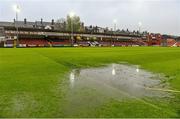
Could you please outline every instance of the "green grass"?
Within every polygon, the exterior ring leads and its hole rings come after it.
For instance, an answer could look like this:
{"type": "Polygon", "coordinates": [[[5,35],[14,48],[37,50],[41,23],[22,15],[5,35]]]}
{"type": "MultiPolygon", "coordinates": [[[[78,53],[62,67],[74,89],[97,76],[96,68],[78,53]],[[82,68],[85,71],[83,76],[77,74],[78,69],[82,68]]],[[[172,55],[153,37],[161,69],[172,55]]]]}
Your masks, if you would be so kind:
{"type": "MultiPolygon", "coordinates": [[[[111,99],[103,104],[91,108],[83,109],[77,107],[75,113],[66,113],[63,107],[67,102],[66,95],[68,91],[68,80],[67,76],[68,72],[74,68],[96,67],[111,63],[127,62],[130,64],[136,64],[147,70],[157,73],[163,73],[170,79],[169,83],[172,89],[176,90],[180,90],[180,48],[145,47],[125,47],[123,48],[42,48],[22,49],[18,48],[6,49],[0,49],[0,117],[163,117],[180,117],[180,93],[173,94],[173,98],[167,99],[133,99],[121,100],[111,99]],[[148,104],[156,105],[159,108],[155,108],[148,104]]],[[[96,95],[94,91],[91,95],[96,95]]]]}

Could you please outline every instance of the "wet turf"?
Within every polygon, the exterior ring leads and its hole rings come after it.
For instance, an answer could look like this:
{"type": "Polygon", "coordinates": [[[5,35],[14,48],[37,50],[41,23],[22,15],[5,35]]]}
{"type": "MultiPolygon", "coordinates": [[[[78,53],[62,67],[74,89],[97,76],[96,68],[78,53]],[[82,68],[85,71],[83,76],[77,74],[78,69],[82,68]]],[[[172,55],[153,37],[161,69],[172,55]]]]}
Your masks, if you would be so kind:
{"type": "Polygon", "coordinates": [[[113,98],[115,92],[120,94],[120,92],[114,89],[112,96],[105,96],[94,88],[84,88],[81,91],[73,90],[73,93],[78,95],[72,98],[66,98],[72,94],[68,92],[70,83],[68,74],[74,69],[104,66],[108,64],[115,63],[127,62],[130,64],[138,65],[144,69],[151,72],[164,74],[167,79],[163,82],[169,84],[170,90],[180,90],[180,48],[174,48],[136,47],[134,48],[49,48],[17,49],[0,49],[0,117],[180,117],[180,94],[177,92],[170,92],[173,94],[171,98],[165,96],[160,98],[156,97],[150,97],[136,98],[136,96],[131,99],[124,98],[126,99],[113,98]],[[79,102],[73,102],[73,99],[79,100],[79,102]],[[69,111],[68,107],[73,107],[73,109],[69,111]],[[89,103],[88,103],[84,100],[89,100],[89,103]],[[96,98],[98,94],[99,98],[96,98]]]}

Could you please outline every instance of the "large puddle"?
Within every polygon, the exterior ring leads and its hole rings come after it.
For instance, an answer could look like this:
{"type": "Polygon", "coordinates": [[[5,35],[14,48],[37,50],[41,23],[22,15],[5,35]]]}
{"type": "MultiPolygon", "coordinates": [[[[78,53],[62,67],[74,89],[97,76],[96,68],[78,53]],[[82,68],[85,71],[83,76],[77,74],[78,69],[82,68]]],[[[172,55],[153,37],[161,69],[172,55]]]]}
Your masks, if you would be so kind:
{"type": "MultiPolygon", "coordinates": [[[[164,97],[168,96],[167,92],[163,91],[164,88],[167,88],[167,84],[162,83],[165,79],[162,75],[156,74],[140,69],[139,66],[134,66],[119,64],[113,64],[106,67],[96,68],[85,69],[77,70],[73,70],[70,74],[69,78],[70,82],[70,86],[72,90],[74,90],[82,88],[90,88],[95,89],[100,91],[103,89],[104,91],[109,90],[108,92],[112,90],[113,91],[114,90],[119,91],[124,94],[138,97],[142,97],[146,96],[151,97],[157,96],[155,97],[164,97]],[[158,89],[162,89],[163,90],[158,90],[158,89]]],[[[103,93],[107,93],[105,92],[100,92],[103,93]]]]}
{"type": "Polygon", "coordinates": [[[145,70],[139,68],[139,66],[134,66],[122,64],[112,64],[105,67],[93,68],[86,69],[74,70],[69,74],[69,79],[70,83],[69,87],[69,91],[67,94],[67,100],[68,104],[66,107],[67,114],[80,113],[76,111],[88,110],[87,109],[92,109],[97,106],[104,103],[110,99],[115,99],[120,100],[125,99],[125,100],[134,98],[139,99],[148,97],[149,98],[161,98],[168,97],[171,95],[167,92],[163,90],[167,89],[168,85],[164,83],[162,83],[165,79],[162,75],[156,74],[154,74],[145,70]]]}

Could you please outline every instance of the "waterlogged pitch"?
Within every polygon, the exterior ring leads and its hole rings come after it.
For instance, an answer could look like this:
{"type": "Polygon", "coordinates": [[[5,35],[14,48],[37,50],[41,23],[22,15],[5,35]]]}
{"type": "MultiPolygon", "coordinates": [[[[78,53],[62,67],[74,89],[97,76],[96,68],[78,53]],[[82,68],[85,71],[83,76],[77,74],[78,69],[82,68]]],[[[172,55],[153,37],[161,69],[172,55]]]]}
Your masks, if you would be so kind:
{"type": "Polygon", "coordinates": [[[123,47],[121,48],[44,48],[20,49],[16,48],[8,49],[0,49],[0,117],[163,117],[180,117],[180,48],[141,47],[123,47]]]}

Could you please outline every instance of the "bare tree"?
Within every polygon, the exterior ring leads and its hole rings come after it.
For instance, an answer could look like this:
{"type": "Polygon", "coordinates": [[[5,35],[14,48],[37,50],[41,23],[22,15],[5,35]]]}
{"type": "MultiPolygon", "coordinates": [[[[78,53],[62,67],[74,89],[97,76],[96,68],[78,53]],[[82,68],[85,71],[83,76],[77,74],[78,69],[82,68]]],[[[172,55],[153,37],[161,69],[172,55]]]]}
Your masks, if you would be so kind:
{"type": "Polygon", "coordinates": [[[66,29],[66,20],[64,18],[60,18],[59,20],[58,18],[55,24],[55,29],[61,31],[65,31],[66,29]]]}

